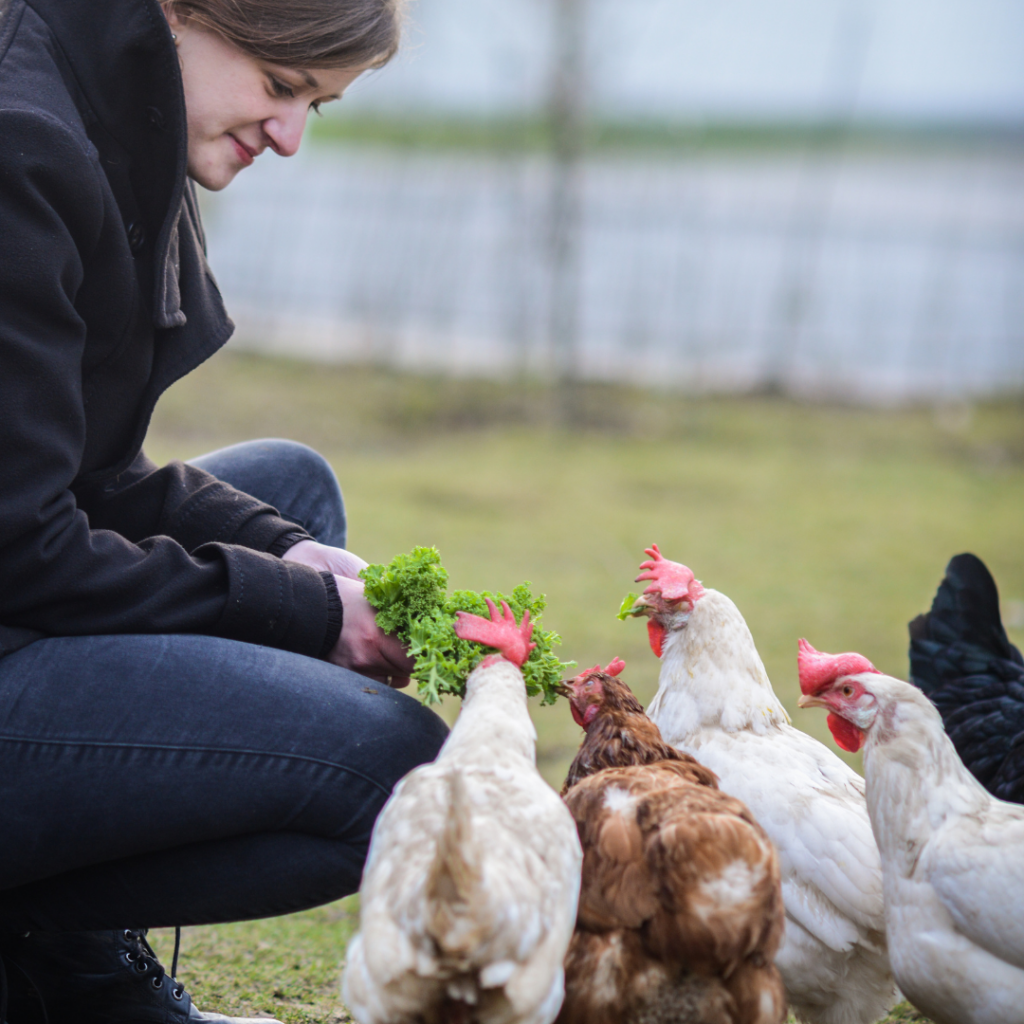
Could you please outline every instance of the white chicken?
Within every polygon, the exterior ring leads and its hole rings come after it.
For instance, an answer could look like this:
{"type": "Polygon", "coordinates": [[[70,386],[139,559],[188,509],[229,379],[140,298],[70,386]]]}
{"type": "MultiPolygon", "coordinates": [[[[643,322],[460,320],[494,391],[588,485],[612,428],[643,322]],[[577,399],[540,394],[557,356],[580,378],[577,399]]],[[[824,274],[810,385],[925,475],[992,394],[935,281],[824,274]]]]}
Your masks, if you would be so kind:
{"type": "Polygon", "coordinates": [[[528,713],[526,691],[520,668],[532,647],[528,612],[518,627],[505,603],[503,618],[490,601],[491,621],[461,612],[456,634],[502,651],[484,659],[469,677],[461,713],[435,762],[414,770],[399,783],[376,823],[361,888],[361,930],[350,943],[343,981],[343,998],[359,1024],[548,1024],[557,1016],[564,996],[563,960],[574,929],[580,885],[582,854],[573,817],[557,795],[542,779],[535,767],[536,734],[528,713]]]}
{"type": "Polygon", "coordinates": [[[721,789],[744,802],[778,848],[786,915],[784,940],[775,962],[781,974],[791,1010],[807,1024],[866,1024],[877,1020],[898,999],[886,951],[881,865],[866,809],[864,781],[824,745],[794,727],[773,690],[746,623],[734,603],[723,594],[703,587],[687,567],[664,559],[654,545],[638,579],[653,581],[632,607],[632,615],[647,615],[651,647],[662,660],[658,692],[647,711],[667,742],[693,756],[719,776],[721,789]]]}
{"type": "Polygon", "coordinates": [[[830,710],[829,725],[838,743],[846,749],[863,748],[869,813],[882,858],[887,932],[892,966],[898,983],[908,998],[937,1024],[1022,1024],[1024,1020],[1024,806],[996,799],[970,774],[945,731],[939,712],[916,686],[878,673],[866,658],[856,654],[824,655],[801,640],[800,663],[801,707],[822,706],[830,710]]]}

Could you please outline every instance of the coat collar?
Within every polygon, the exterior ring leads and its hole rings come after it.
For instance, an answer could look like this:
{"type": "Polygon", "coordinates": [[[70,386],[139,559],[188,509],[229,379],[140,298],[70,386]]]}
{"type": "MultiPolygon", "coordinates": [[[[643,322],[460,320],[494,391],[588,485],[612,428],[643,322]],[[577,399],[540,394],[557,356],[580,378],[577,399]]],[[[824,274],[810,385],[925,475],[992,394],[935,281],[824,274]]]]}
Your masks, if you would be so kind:
{"type": "Polygon", "coordinates": [[[50,26],[94,120],[128,157],[127,176],[148,236],[154,239],[155,313],[160,319],[162,283],[169,271],[168,260],[175,255],[177,227],[186,181],[187,159],[187,130],[180,67],[170,29],[156,0],[28,0],[29,5],[50,26]]]}

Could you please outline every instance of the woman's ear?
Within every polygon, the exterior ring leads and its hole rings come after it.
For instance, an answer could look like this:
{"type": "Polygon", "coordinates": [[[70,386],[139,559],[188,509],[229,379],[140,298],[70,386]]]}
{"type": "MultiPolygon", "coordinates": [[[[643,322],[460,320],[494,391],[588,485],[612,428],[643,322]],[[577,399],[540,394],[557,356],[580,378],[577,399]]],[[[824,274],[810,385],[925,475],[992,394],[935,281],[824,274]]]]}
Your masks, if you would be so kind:
{"type": "Polygon", "coordinates": [[[188,18],[180,12],[173,0],[161,0],[160,6],[165,17],[170,27],[176,42],[177,42],[177,35],[184,28],[188,18]]]}

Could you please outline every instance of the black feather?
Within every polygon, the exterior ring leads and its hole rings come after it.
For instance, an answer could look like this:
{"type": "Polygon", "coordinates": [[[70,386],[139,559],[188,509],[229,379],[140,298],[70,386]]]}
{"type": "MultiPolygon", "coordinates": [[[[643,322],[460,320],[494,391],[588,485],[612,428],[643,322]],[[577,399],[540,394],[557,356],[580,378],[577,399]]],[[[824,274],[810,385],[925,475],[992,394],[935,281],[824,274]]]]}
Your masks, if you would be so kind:
{"type": "Polygon", "coordinates": [[[941,713],[945,728],[965,765],[990,792],[1001,799],[1024,804],[1024,658],[1007,637],[1000,618],[997,586],[982,561],[970,553],[951,558],[930,610],[909,623],[911,680],[931,699],[941,713]]]}

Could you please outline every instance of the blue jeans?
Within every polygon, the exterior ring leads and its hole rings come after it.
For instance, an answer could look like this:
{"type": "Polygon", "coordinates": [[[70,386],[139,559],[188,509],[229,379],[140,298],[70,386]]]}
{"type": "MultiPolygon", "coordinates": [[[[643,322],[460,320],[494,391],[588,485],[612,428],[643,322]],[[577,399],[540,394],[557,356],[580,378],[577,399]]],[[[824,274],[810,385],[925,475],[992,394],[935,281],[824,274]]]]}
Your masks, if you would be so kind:
{"type": "MultiPolygon", "coordinates": [[[[115,635],[44,638],[0,660],[0,930],[70,931],[200,924],[289,913],[338,898],[357,890],[374,821],[398,780],[416,765],[434,759],[448,732],[441,719],[413,698],[328,663],[271,648],[197,635],[115,635]]],[[[331,468],[315,451],[291,442],[269,440],[237,445],[194,460],[195,464],[271,505],[325,543],[344,547],[346,528],[341,494],[331,468]]]]}

